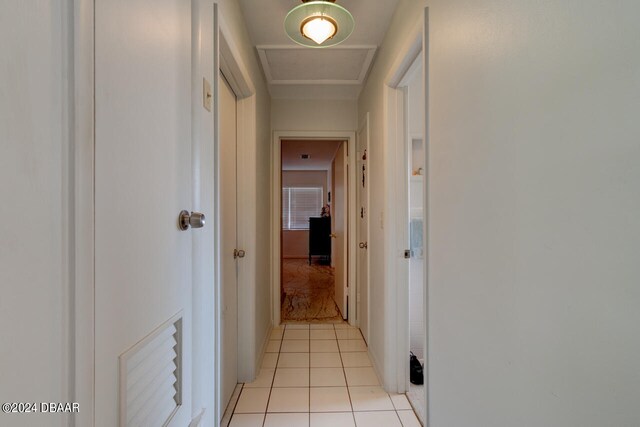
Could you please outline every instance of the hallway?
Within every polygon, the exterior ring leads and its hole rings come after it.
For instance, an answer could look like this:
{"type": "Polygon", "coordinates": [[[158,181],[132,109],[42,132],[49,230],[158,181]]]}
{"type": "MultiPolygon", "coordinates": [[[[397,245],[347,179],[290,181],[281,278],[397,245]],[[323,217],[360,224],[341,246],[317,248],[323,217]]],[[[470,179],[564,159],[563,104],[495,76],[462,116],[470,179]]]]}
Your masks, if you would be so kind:
{"type": "MultiPolygon", "coordinates": [[[[640,1],[414,0],[62,0],[0,2],[0,211],[5,220],[0,227],[0,337],[0,401],[9,409],[0,414],[0,427],[224,426],[415,427],[419,425],[465,427],[640,427],[640,220],[640,1]],[[75,412],[24,414],[24,401],[80,408],[75,412]],[[410,383],[410,351],[424,364],[421,387],[410,383]],[[329,267],[282,261],[310,256],[332,259],[329,267]],[[308,219],[331,219],[329,237],[308,219]],[[321,42],[311,37],[314,25],[323,32],[321,42]]],[[[414,360],[414,382],[421,382],[414,360]]]]}
{"type": "Polygon", "coordinates": [[[229,425],[235,427],[420,427],[419,423],[405,395],[389,395],[382,388],[367,354],[367,347],[358,328],[352,327],[345,323],[323,323],[319,324],[297,324],[281,325],[273,330],[258,378],[252,383],[244,385],[229,425]]]}

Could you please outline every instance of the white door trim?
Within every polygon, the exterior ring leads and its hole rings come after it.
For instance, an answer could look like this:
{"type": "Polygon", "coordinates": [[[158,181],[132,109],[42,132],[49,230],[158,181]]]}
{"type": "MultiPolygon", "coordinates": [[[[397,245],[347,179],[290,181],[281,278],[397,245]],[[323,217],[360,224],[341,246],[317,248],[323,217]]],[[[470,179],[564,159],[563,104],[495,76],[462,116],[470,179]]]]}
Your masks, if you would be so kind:
{"type": "MultiPolygon", "coordinates": [[[[240,261],[238,279],[238,382],[249,382],[255,379],[260,349],[256,348],[256,326],[255,311],[250,307],[255,307],[256,283],[255,279],[257,254],[256,245],[256,166],[256,95],[255,87],[225,18],[216,4],[217,24],[213,31],[216,36],[215,49],[214,70],[221,70],[237,97],[237,136],[238,158],[242,160],[243,167],[237,181],[238,195],[238,246],[246,251],[246,257],[240,261]]],[[[220,397],[221,377],[220,373],[221,345],[220,318],[221,312],[221,275],[220,230],[222,225],[219,221],[221,211],[219,186],[220,180],[220,166],[219,148],[220,138],[219,95],[218,78],[214,79],[215,153],[216,162],[215,171],[216,186],[215,205],[216,255],[215,259],[216,279],[216,318],[218,322],[215,355],[218,360],[216,364],[216,394],[220,397]]],[[[221,419],[225,408],[216,407],[216,419],[221,419]]]]}
{"type": "Polygon", "coordinates": [[[357,325],[355,313],[356,308],[355,299],[355,282],[357,245],[356,240],[356,196],[355,192],[356,174],[355,162],[356,148],[355,132],[347,131],[274,131],[272,145],[271,179],[272,213],[271,238],[272,256],[271,262],[272,266],[272,278],[271,283],[272,293],[272,316],[273,324],[277,326],[281,323],[281,308],[280,295],[281,273],[280,267],[281,259],[281,241],[280,237],[281,225],[281,154],[281,141],[286,139],[309,140],[326,140],[330,141],[341,140],[347,141],[348,146],[349,166],[348,186],[349,190],[348,205],[348,271],[347,275],[349,287],[348,314],[348,320],[350,324],[357,325]]]}
{"type": "Polygon", "coordinates": [[[95,289],[94,266],[95,231],[94,216],[94,151],[95,147],[94,130],[94,0],[69,0],[73,14],[70,19],[73,30],[72,40],[69,36],[70,64],[73,68],[70,80],[73,104],[70,139],[72,147],[70,165],[70,192],[73,199],[71,225],[73,232],[70,239],[71,253],[74,258],[71,271],[70,284],[73,294],[70,323],[72,327],[70,339],[73,347],[70,353],[72,400],[80,403],[81,411],[74,416],[74,425],[90,426],[95,425],[94,413],[95,403],[94,377],[95,373],[94,334],[95,317],[94,312],[94,299],[95,289]]]}
{"type": "MultiPolygon", "coordinates": [[[[366,285],[367,291],[367,320],[366,324],[368,336],[366,341],[370,341],[370,327],[371,323],[370,308],[370,287],[371,255],[371,251],[367,248],[366,253],[367,265],[366,263],[367,275],[366,285]]],[[[371,155],[370,144],[370,112],[366,112],[359,124],[357,134],[361,134],[366,130],[367,139],[366,144],[366,152],[369,157],[371,155]]],[[[367,187],[366,203],[364,207],[367,217],[367,222],[366,239],[368,245],[370,243],[371,231],[370,203],[371,197],[371,188],[367,187]]],[[[353,276],[356,282],[354,291],[355,293],[356,305],[355,318],[357,326],[361,326],[361,303],[360,299],[361,289],[358,288],[357,276],[353,276]]],[[[367,161],[367,167],[366,176],[370,184],[371,178],[372,162],[367,161]]],[[[356,169],[356,185],[359,186],[359,175],[360,171],[356,169]]],[[[355,238],[358,244],[361,243],[356,229],[355,234],[355,238]]],[[[354,170],[357,168],[357,158],[355,160],[354,170]]],[[[356,224],[354,228],[358,227],[356,217],[356,224]]],[[[358,215],[357,210],[356,204],[356,215],[358,215]]]]}
{"type": "Polygon", "coordinates": [[[429,254],[429,184],[428,82],[429,62],[428,39],[428,8],[424,8],[424,18],[419,21],[412,33],[398,55],[386,79],[384,98],[387,158],[389,174],[387,181],[385,209],[389,216],[389,225],[385,232],[386,247],[385,252],[386,278],[390,309],[385,332],[385,355],[389,358],[384,375],[385,388],[389,391],[406,392],[409,367],[409,361],[407,353],[409,338],[409,318],[408,281],[405,274],[408,267],[400,251],[406,243],[404,238],[405,232],[398,234],[397,230],[406,230],[406,216],[397,213],[398,194],[406,195],[407,165],[404,164],[406,141],[406,121],[403,113],[405,109],[405,94],[401,84],[403,79],[421,53],[422,55],[423,79],[424,126],[423,130],[425,153],[424,217],[423,238],[425,250],[424,259],[424,322],[425,368],[424,387],[428,413],[428,387],[428,286],[430,273],[428,268],[429,254]],[[391,283],[397,283],[396,290],[392,289],[391,283]],[[398,275],[403,276],[400,281],[398,275]]]}

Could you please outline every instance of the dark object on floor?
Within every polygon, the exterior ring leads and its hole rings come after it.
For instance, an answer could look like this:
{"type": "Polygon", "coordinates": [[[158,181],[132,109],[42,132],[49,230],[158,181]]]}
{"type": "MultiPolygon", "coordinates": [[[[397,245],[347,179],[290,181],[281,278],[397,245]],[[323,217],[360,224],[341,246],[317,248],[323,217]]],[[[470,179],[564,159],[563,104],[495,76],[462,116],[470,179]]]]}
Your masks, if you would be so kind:
{"type": "Polygon", "coordinates": [[[410,351],[410,383],[417,385],[422,385],[424,379],[423,372],[423,368],[421,364],[415,355],[410,351]]]}

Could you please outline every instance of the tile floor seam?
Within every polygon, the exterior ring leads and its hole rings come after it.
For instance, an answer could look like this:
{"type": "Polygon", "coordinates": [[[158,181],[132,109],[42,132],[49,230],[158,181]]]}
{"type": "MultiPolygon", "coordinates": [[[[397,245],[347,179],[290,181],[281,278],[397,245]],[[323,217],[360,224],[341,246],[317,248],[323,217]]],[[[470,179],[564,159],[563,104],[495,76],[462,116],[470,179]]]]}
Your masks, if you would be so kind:
{"type": "MultiPolygon", "coordinates": [[[[276,361],[276,366],[269,390],[269,396],[268,396],[266,405],[264,413],[262,427],[264,427],[266,423],[266,418],[268,411],[271,395],[273,389],[273,385],[275,381],[275,375],[277,371],[277,368],[280,358],[281,351],[284,339],[284,329],[283,332],[283,336],[281,340],[280,341],[280,345],[277,358],[276,361]]],[[[285,329],[286,331],[286,326],[285,329]]]]}
{"type": "Polygon", "coordinates": [[[238,397],[234,404],[233,409],[231,412],[231,415],[228,422],[227,427],[230,425],[234,415],[239,402],[243,391],[244,391],[244,384],[242,384],[238,397]]]}
{"type": "MultiPolygon", "coordinates": [[[[349,386],[347,379],[346,374],[343,357],[342,356],[342,352],[339,351],[339,355],[342,367],[343,374],[345,379],[345,384],[347,389],[347,393],[349,397],[349,402],[351,409],[352,416],[354,420],[354,425],[356,422],[354,413],[354,409],[349,386]]],[[[337,333],[336,335],[336,341],[337,339],[337,333]]]]}

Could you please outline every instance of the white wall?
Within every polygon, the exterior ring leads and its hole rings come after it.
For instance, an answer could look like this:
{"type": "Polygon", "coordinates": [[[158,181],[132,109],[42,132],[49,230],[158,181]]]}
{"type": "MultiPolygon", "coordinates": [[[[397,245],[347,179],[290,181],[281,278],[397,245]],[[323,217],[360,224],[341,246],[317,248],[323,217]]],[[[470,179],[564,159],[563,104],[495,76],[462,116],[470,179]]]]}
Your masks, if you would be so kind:
{"type": "Polygon", "coordinates": [[[355,100],[307,100],[273,99],[271,106],[271,125],[273,130],[288,131],[340,131],[344,130],[355,131],[357,123],[357,106],[355,100]]]}
{"type": "MultiPolygon", "coordinates": [[[[282,171],[282,183],[283,187],[323,187],[323,199],[325,205],[327,202],[328,180],[327,175],[327,171],[282,171]]],[[[282,230],[282,254],[283,258],[308,258],[309,250],[309,230],[282,230]]],[[[320,212],[316,215],[320,217],[320,212]]]]}
{"type": "MultiPolygon", "coordinates": [[[[244,225],[244,230],[252,232],[244,234],[252,240],[251,245],[254,249],[254,253],[248,252],[243,262],[253,264],[251,269],[255,272],[255,286],[253,314],[255,323],[255,341],[252,345],[257,358],[261,357],[272,323],[271,318],[270,259],[267,255],[270,251],[270,179],[271,127],[271,101],[261,69],[247,30],[239,3],[233,0],[218,0],[222,20],[234,42],[239,56],[246,67],[250,78],[255,88],[256,108],[256,138],[254,146],[246,147],[252,153],[248,158],[242,159],[238,173],[248,175],[250,190],[248,199],[256,202],[248,208],[255,210],[255,223],[244,225]]],[[[250,381],[254,378],[239,378],[244,381],[250,381]]]]}
{"type": "MultiPolygon", "coordinates": [[[[430,207],[429,336],[428,365],[431,426],[636,426],[640,424],[640,341],[639,337],[640,269],[636,256],[640,251],[640,152],[638,115],[640,94],[640,26],[636,25],[640,7],[638,1],[599,2],[500,0],[429,0],[430,12],[430,207]]],[[[379,167],[382,76],[388,71],[390,51],[399,47],[420,15],[424,2],[401,1],[367,86],[359,101],[359,112],[372,111],[372,158],[379,167]]],[[[372,302],[378,301],[385,284],[373,279],[372,302]]],[[[381,209],[380,196],[372,195],[376,212],[381,209]]]]}
{"type": "MultiPolygon", "coordinates": [[[[66,402],[72,400],[70,381],[72,342],[70,317],[72,312],[71,273],[73,267],[69,243],[73,225],[70,220],[71,196],[70,158],[69,111],[71,98],[65,81],[69,76],[66,66],[69,52],[66,29],[71,15],[66,2],[32,1],[26,2],[0,2],[0,162],[0,263],[0,402],[66,402]]],[[[68,424],[68,416],[44,414],[0,414],[0,424],[16,426],[60,426],[68,424]]],[[[86,406],[90,403],[82,398],[81,404],[86,406]]]]}

